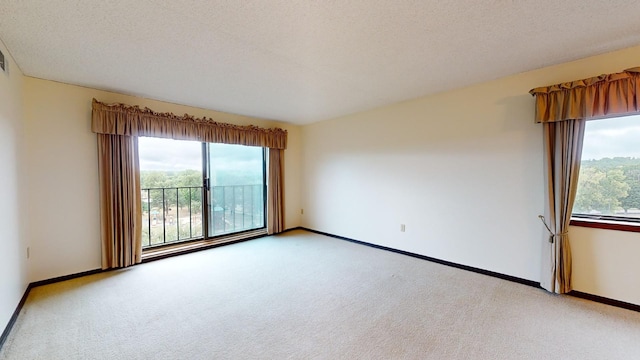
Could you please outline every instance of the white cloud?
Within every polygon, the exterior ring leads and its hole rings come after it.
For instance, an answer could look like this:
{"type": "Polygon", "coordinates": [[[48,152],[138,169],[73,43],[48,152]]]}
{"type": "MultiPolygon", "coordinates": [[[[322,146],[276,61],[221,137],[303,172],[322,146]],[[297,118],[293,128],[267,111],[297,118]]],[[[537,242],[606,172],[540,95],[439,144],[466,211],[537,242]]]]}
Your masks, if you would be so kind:
{"type": "Polygon", "coordinates": [[[633,157],[640,158],[640,116],[628,116],[613,119],[595,120],[587,122],[584,141],[582,159],[585,160],[600,159],[606,157],[633,157]]]}
{"type": "Polygon", "coordinates": [[[189,169],[198,170],[202,169],[202,146],[200,142],[192,141],[186,141],[146,137],[139,137],[139,150],[140,166],[141,170],[163,170],[176,171],[189,169]]]}
{"type": "MultiPolygon", "coordinates": [[[[147,137],[139,137],[139,157],[141,170],[179,171],[189,169],[202,170],[202,143],[195,141],[186,141],[147,137]]],[[[215,160],[212,165],[213,169],[224,170],[232,169],[239,170],[262,169],[262,148],[246,146],[221,144],[210,144],[211,158],[215,160]]]]}

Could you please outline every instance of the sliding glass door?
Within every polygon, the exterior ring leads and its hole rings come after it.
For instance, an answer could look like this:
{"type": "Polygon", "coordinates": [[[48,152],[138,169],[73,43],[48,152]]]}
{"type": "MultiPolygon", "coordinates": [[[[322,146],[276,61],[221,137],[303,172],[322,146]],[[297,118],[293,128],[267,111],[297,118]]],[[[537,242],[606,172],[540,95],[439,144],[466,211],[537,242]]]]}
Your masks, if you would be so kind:
{"type": "Polygon", "coordinates": [[[206,171],[205,182],[207,190],[208,210],[208,236],[212,237],[225,234],[265,227],[265,153],[263,148],[237,145],[221,144],[205,144],[206,162],[206,171]]]}
{"type": "Polygon", "coordinates": [[[265,227],[266,170],[265,163],[265,152],[263,148],[237,145],[203,143],[177,140],[140,137],[139,142],[139,155],[141,172],[142,204],[142,238],[143,248],[212,237],[265,227]]]}

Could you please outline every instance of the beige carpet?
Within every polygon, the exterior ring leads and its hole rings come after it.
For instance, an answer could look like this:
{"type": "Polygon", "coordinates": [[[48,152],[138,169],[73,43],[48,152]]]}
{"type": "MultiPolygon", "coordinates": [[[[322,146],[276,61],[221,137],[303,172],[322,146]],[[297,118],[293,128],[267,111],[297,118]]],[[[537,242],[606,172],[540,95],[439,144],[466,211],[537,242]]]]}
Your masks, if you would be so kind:
{"type": "Polygon", "coordinates": [[[553,296],[541,290],[397,254],[301,231],[295,231],[279,236],[259,239],[132,267],[126,270],[104,273],[33,289],[0,355],[0,359],[640,359],[640,313],[569,297],[553,296]]]}

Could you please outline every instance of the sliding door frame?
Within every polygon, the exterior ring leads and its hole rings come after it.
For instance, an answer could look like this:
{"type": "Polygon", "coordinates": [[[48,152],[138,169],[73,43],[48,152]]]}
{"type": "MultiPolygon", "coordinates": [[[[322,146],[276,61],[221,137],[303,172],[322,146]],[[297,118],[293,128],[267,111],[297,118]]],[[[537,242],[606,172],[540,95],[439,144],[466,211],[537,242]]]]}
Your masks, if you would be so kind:
{"type": "MultiPolygon", "coordinates": [[[[202,159],[203,163],[202,170],[202,202],[203,210],[202,214],[203,218],[203,240],[210,240],[224,236],[263,229],[267,228],[267,193],[268,189],[267,178],[267,163],[268,159],[267,154],[267,149],[264,147],[260,147],[262,154],[262,211],[263,218],[261,227],[229,232],[217,235],[210,236],[209,228],[216,225],[210,223],[210,219],[213,223],[213,217],[210,206],[211,186],[211,160],[210,143],[202,142],[202,159]]],[[[253,206],[253,198],[252,201],[252,211],[254,211],[253,206]]],[[[245,202],[244,195],[243,202],[245,202]]],[[[235,216],[234,223],[235,225],[235,216]]]]}

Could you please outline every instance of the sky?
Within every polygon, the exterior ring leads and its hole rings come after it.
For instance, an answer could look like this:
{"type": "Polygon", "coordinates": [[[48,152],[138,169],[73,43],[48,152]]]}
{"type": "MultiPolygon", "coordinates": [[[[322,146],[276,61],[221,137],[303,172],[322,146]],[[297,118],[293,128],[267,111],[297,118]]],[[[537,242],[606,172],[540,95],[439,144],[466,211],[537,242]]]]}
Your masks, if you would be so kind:
{"type": "Polygon", "coordinates": [[[640,116],[629,116],[612,119],[596,120],[587,121],[585,135],[583,146],[582,160],[597,160],[606,157],[633,157],[640,158],[640,116]]]}
{"type": "Polygon", "coordinates": [[[139,137],[139,152],[140,166],[141,170],[169,170],[176,171],[189,169],[198,170],[202,170],[202,143],[195,141],[183,141],[168,139],[145,137],[139,137]]]}
{"type": "MultiPolygon", "coordinates": [[[[202,170],[202,143],[195,141],[187,141],[157,138],[147,137],[139,137],[139,152],[140,166],[141,170],[160,170],[177,171],[189,169],[198,170],[202,170]]],[[[261,155],[263,150],[259,147],[253,147],[236,145],[218,144],[210,144],[211,153],[215,155],[215,168],[222,170],[231,168],[238,169],[262,169],[261,155]]]]}

